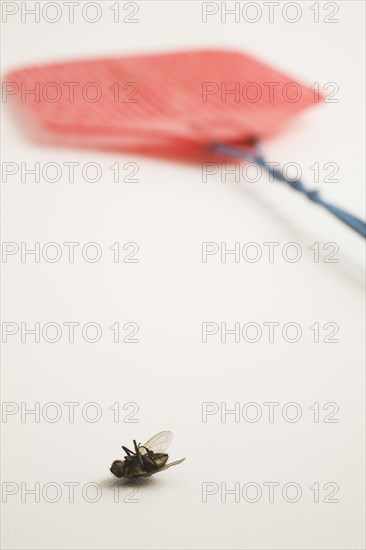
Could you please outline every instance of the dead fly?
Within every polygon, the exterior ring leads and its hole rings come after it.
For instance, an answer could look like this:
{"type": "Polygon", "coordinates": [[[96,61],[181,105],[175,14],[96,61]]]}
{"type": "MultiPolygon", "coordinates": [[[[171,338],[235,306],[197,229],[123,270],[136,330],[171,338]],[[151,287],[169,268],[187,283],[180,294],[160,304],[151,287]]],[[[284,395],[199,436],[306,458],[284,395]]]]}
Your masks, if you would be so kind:
{"type": "Polygon", "coordinates": [[[134,441],[134,452],[123,446],[122,447],[126,454],[123,460],[115,460],[111,466],[110,470],[116,477],[120,478],[124,477],[129,478],[146,477],[175,465],[182,463],[185,459],[184,458],[174,462],[167,464],[169,456],[165,452],[173,438],[173,433],[169,431],[164,431],[157,434],[147,441],[144,445],[138,444],[134,441]]]}

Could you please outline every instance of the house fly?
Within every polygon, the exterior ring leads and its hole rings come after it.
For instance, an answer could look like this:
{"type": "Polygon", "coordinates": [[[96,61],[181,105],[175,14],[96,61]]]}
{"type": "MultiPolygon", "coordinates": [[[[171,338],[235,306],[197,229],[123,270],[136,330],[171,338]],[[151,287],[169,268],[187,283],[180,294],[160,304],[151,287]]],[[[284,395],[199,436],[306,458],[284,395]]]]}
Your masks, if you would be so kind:
{"type": "Polygon", "coordinates": [[[163,431],[155,435],[144,444],[138,444],[133,439],[134,451],[132,451],[123,445],[122,447],[126,454],[123,460],[115,460],[111,466],[110,470],[117,478],[133,478],[146,477],[175,465],[182,463],[185,458],[167,464],[169,455],[165,452],[173,438],[173,433],[169,431],[163,431]]]}

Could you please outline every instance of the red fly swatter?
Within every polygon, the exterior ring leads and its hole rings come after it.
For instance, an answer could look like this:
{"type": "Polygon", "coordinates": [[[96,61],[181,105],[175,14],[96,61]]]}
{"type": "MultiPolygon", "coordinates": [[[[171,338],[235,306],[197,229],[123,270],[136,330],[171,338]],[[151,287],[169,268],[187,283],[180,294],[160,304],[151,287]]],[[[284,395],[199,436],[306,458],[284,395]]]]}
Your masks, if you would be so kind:
{"type": "MultiPolygon", "coordinates": [[[[137,56],[79,61],[27,68],[9,73],[4,87],[5,97],[14,96],[22,109],[22,117],[29,121],[28,125],[40,139],[52,143],[109,149],[182,158],[206,160],[213,155],[229,155],[251,160],[268,169],[268,165],[260,152],[253,149],[253,145],[281,130],[289,118],[306,108],[322,101],[319,93],[294,79],[244,54],[230,51],[203,50],[157,55],[137,56]]],[[[366,235],[364,222],[323,200],[317,191],[308,191],[300,181],[287,180],[280,171],[271,170],[275,177],[324,207],[362,235],[366,235]]]]}

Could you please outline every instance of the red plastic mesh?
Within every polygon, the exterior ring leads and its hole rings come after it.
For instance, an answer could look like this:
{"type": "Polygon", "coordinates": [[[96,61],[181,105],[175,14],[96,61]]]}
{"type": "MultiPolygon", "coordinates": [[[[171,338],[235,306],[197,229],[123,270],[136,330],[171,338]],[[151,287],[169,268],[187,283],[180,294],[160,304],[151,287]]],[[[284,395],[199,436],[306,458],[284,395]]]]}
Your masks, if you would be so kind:
{"type": "Polygon", "coordinates": [[[252,137],[265,138],[278,131],[289,117],[321,99],[313,90],[282,73],[244,54],[227,51],[193,51],[181,53],[90,60],[47,65],[22,69],[7,75],[7,81],[14,85],[13,94],[30,122],[29,126],[40,136],[48,141],[72,145],[119,149],[150,153],[192,155],[205,149],[214,142],[228,143],[242,141],[252,137]],[[36,89],[35,94],[25,92],[36,89]]]}

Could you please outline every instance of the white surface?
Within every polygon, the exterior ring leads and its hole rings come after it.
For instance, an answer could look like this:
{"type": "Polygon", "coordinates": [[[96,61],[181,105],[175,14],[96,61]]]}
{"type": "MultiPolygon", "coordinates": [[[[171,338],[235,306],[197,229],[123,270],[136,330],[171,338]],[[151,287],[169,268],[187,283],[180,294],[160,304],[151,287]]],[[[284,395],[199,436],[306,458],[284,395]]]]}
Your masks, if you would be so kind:
{"type": "MultiPolygon", "coordinates": [[[[3,547],[9,549],[153,549],[157,548],[336,549],[363,549],[363,240],[345,226],[285,187],[269,185],[265,177],[257,184],[222,183],[218,177],[203,185],[199,167],[129,155],[39,147],[27,140],[5,104],[4,119],[3,162],[99,162],[104,168],[103,180],[93,185],[85,182],[23,183],[16,179],[3,186],[3,241],[30,242],[96,241],[103,246],[104,257],[95,265],[83,261],[33,264],[12,257],[3,267],[3,322],[97,322],[105,329],[100,343],[88,344],[78,337],[75,343],[21,343],[18,336],[3,346],[3,400],[9,402],[98,402],[104,411],[100,422],[92,424],[77,416],[75,422],[21,422],[18,414],[3,424],[3,482],[33,483],[100,483],[102,498],[95,505],[84,501],[77,489],[74,503],[69,503],[65,486],[59,503],[21,501],[19,492],[3,504],[3,547]],[[186,462],[149,480],[135,495],[139,503],[113,502],[112,480],[107,467],[134,438],[145,440],[162,429],[174,430],[171,459],[187,456],[186,462]],[[283,261],[250,263],[201,262],[202,241],[228,242],[299,242],[304,258],[294,265],[283,261]],[[278,338],[272,345],[263,338],[258,344],[220,342],[217,337],[201,343],[201,322],[298,321],[305,335],[296,345],[278,338]],[[235,403],[263,402],[298,402],[304,413],[299,423],[288,423],[278,415],[275,422],[220,422],[218,414],[203,424],[200,409],[203,401],[235,403]],[[271,504],[266,491],[258,503],[220,501],[219,494],[201,502],[202,483],[262,483],[269,482],[297,482],[304,492],[300,502],[290,504],[278,493],[271,504]],[[133,320],[140,325],[140,344],[113,344],[108,326],[133,320]],[[108,167],[116,161],[139,163],[139,184],[114,184],[108,167]],[[308,326],[329,321],[340,324],[339,344],[313,344],[308,326]],[[108,245],[136,241],[140,247],[139,264],[112,263],[108,245]],[[318,241],[339,243],[338,264],[314,263],[308,247],[318,241]],[[139,403],[138,423],[113,423],[109,406],[117,401],[139,403]],[[314,482],[339,484],[338,504],[314,503],[309,488],[314,482]],[[339,423],[313,423],[309,406],[314,403],[337,402],[339,423]]],[[[309,3],[301,2],[304,17],[292,26],[280,17],[271,24],[265,16],[257,24],[213,21],[201,23],[201,2],[154,2],[140,2],[140,24],[113,24],[105,1],[102,20],[94,26],[77,19],[75,23],[21,23],[18,16],[3,25],[3,72],[37,62],[207,46],[232,48],[250,52],[308,82],[338,82],[340,102],[313,109],[297,120],[280,137],[266,144],[268,157],[284,164],[292,160],[304,167],[305,180],[311,177],[310,164],[334,161],[340,165],[340,183],[320,185],[326,197],[362,216],[364,195],[362,98],[364,93],[363,2],[340,2],[339,24],[313,23],[309,3]]]]}

